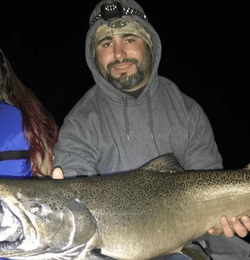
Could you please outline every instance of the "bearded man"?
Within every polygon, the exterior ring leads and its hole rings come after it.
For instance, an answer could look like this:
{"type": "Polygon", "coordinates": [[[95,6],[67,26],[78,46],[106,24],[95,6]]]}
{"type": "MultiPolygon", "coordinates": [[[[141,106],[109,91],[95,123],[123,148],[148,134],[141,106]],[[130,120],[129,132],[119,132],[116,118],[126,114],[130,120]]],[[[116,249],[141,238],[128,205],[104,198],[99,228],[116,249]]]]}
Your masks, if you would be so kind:
{"type": "MultiPolygon", "coordinates": [[[[118,0],[117,2],[109,1],[101,1],[95,8],[90,17],[90,26],[86,38],[86,60],[96,84],[83,96],[66,117],[59,133],[59,139],[55,147],[54,172],[54,177],[63,171],[65,177],[88,176],[109,174],[126,171],[140,167],[152,159],[164,154],[173,153],[183,168],[187,170],[210,169],[222,169],[222,159],[217,147],[209,120],[200,106],[197,102],[183,93],[173,82],[166,78],[158,75],[158,68],[161,56],[161,42],[157,33],[148,20],[142,8],[134,0],[118,0]]],[[[226,236],[231,236],[235,233],[231,228],[226,217],[222,217],[222,222],[226,236]]],[[[237,220],[233,223],[235,229],[240,235],[245,236],[247,231],[245,227],[237,220]]],[[[182,255],[176,255],[165,259],[187,259],[182,255]]],[[[213,254],[214,259],[230,259],[227,253],[224,258],[216,258],[216,254],[213,254]]],[[[211,229],[211,234],[216,234],[220,231],[211,229]]],[[[245,223],[250,227],[248,217],[245,223]]]]}

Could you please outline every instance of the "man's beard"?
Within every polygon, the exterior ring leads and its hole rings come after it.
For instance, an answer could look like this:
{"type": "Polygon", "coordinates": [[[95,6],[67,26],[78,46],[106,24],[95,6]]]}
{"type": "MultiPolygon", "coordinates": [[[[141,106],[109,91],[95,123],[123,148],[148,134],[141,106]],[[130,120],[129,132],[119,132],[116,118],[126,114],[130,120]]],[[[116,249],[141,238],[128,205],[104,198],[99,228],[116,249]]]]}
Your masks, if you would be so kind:
{"type": "MultiPolygon", "coordinates": [[[[150,68],[146,67],[144,63],[140,65],[138,65],[138,60],[136,59],[129,59],[125,58],[121,61],[117,60],[113,62],[108,64],[107,69],[105,72],[99,67],[101,73],[107,81],[113,85],[116,88],[120,90],[125,92],[126,91],[132,89],[140,84],[145,78],[145,77],[149,72],[150,68]],[[114,65],[121,63],[127,63],[125,62],[130,62],[134,64],[135,65],[137,69],[136,73],[129,75],[127,73],[123,73],[119,76],[121,77],[116,78],[112,75],[111,70],[114,65]]],[[[146,62],[146,63],[148,64],[146,65],[151,64],[146,62]]]]}
{"type": "Polygon", "coordinates": [[[117,64],[122,63],[118,60],[114,62],[109,64],[107,68],[108,68],[108,72],[106,73],[106,77],[107,81],[113,85],[116,88],[122,91],[126,91],[131,89],[138,85],[144,80],[145,74],[145,70],[142,69],[141,66],[137,66],[138,62],[136,59],[125,59],[121,62],[127,63],[125,62],[129,62],[134,63],[137,69],[136,73],[129,75],[126,73],[122,73],[119,78],[116,78],[112,76],[111,71],[112,66],[117,64]]]}

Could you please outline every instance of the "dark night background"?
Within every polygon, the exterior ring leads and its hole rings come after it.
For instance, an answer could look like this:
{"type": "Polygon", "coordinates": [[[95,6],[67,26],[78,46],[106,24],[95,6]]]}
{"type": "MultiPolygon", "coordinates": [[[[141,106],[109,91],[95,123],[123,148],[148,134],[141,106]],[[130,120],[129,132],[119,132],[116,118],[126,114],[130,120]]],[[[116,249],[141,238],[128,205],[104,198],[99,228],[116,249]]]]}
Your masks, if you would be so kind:
{"type": "MultiPolygon", "coordinates": [[[[159,33],[162,41],[163,51],[159,74],[167,77],[176,83],[182,91],[196,100],[204,109],[211,122],[219,149],[223,157],[225,168],[241,168],[250,162],[249,148],[250,150],[249,97],[248,91],[249,85],[249,56],[248,52],[249,44],[249,20],[247,4],[243,5],[236,5],[232,2],[220,6],[204,2],[200,5],[180,4],[173,4],[159,0],[151,1],[137,0],[142,5],[151,23],[159,33]]],[[[61,126],[64,118],[73,106],[80,98],[94,83],[90,72],[86,64],[84,55],[85,36],[88,29],[88,19],[93,8],[99,1],[54,0],[46,1],[26,1],[2,0],[0,8],[0,23],[1,27],[0,42],[1,47],[9,59],[16,73],[25,85],[32,89],[47,109],[51,111],[57,123],[61,126]]]]}

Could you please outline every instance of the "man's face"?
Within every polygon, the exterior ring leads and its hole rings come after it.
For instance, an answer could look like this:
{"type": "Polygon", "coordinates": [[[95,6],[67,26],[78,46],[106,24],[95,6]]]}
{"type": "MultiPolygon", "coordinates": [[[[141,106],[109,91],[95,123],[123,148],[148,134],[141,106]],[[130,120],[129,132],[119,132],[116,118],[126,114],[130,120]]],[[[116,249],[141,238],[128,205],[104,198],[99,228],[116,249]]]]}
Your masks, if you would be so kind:
{"type": "Polygon", "coordinates": [[[107,37],[99,42],[96,48],[96,62],[99,70],[103,77],[109,81],[115,87],[123,91],[131,91],[136,90],[146,85],[150,75],[151,59],[151,55],[150,50],[142,38],[131,34],[124,34],[122,35],[114,35],[111,37],[107,37]]]}

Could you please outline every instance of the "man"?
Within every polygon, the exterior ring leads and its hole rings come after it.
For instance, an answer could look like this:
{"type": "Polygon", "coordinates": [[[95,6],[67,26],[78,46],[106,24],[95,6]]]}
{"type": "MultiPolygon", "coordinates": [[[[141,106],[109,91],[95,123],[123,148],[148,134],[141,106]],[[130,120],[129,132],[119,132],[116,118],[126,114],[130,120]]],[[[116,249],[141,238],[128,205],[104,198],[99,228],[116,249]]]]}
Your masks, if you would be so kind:
{"type": "MultiPolygon", "coordinates": [[[[161,56],[161,42],[158,35],[147,19],[142,8],[132,0],[118,0],[118,2],[103,1],[98,4],[90,16],[90,26],[86,39],[86,60],[96,83],[81,99],[67,116],[61,129],[58,142],[55,147],[54,178],[63,171],[65,177],[74,177],[80,175],[86,175],[90,176],[99,174],[112,173],[134,169],[139,167],[157,156],[168,153],[173,153],[185,170],[194,169],[215,169],[222,168],[222,160],[216,145],[210,123],[200,106],[192,99],[182,93],[174,83],[167,79],[158,75],[158,68],[161,56]]],[[[222,220],[223,230],[227,237],[233,236],[234,232],[231,228],[227,218],[223,216],[222,220]]],[[[237,219],[233,224],[234,229],[242,236],[246,235],[247,230],[237,219]]],[[[166,259],[187,259],[183,256],[177,255],[166,259]]],[[[220,230],[211,229],[210,233],[215,235],[220,233],[220,230]]],[[[249,219],[247,217],[245,226],[250,228],[249,219]]],[[[230,259],[227,255],[224,259],[230,259]]]]}

